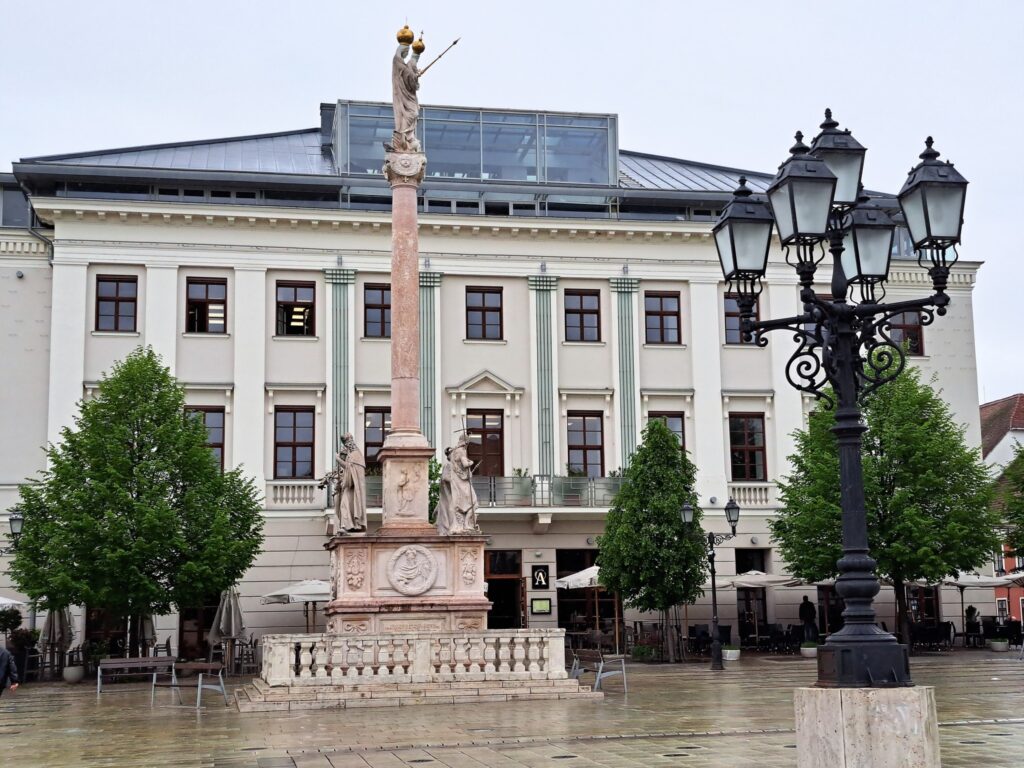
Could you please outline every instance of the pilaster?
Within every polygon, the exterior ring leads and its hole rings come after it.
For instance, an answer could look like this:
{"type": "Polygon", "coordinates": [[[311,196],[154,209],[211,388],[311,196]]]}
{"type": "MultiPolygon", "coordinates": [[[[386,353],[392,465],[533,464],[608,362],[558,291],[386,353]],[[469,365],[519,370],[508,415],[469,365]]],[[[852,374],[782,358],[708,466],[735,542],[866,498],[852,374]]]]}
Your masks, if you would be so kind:
{"type": "MultiPolygon", "coordinates": [[[[803,396],[788,382],[787,367],[795,346],[786,334],[778,334],[768,346],[771,356],[772,387],[774,391],[771,414],[765,414],[771,418],[774,456],[769,456],[769,477],[780,478],[790,474],[788,458],[792,444],[791,433],[803,427],[803,396]]],[[[798,297],[798,289],[795,284],[772,281],[766,287],[768,303],[766,308],[762,310],[762,317],[789,317],[802,313],[802,305],[798,297]]]]}
{"type": "Polygon", "coordinates": [[[90,292],[87,280],[87,264],[56,261],[53,265],[52,286],[47,438],[49,443],[58,444],[62,428],[73,424],[78,402],[82,398],[87,330],[87,297],[90,292]]]}
{"type": "Polygon", "coordinates": [[[419,277],[420,295],[420,422],[422,431],[431,445],[436,447],[436,430],[438,419],[438,386],[439,352],[436,321],[438,310],[437,298],[443,274],[436,272],[421,272],[419,277]]]}
{"type": "Polygon", "coordinates": [[[331,390],[332,433],[329,442],[332,453],[338,444],[341,437],[352,429],[350,417],[352,403],[351,366],[351,354],[354,349],[354,328],[351,321],[351,311],[356,271],[352,269],[329,268],[324,270],[325,279],[330,287],[331,315],[331,344],[328,355],[331,390]]]}
{"type": "Polygon", "coordinates": [[[700,332],[691,333],[692,359],[700,362],[693,367],[694,398],[693,409],[694,431],[696,440],[695,455],[701,458],[697,482],[698,494],[705,504],[710,497],[727,498],[728,480],[726,461],[725,433],[727,426],[723,419],[722,386],[722,329],[724,312],[721,302],[718,279],[706,281],[691,281],[688,323],[691,328],[700,327],[700,332]]]}
{"type": "Polygon", "coordinates": [[[145,314],[142,328],[146,345],[150,346],[159,354],[171,373],[175,374],[178,324],[177,299],[178,290],[177,279],[177,264],[147,264],[145,286],[145,314]]]}
{"type": "Polygon", "coordinates": [[[616,320],[613,337],[616,349],[618,373],[618,433],[621,467],[625,468],[637,447],[640,421],[637,379],[638,371],[638,349],[636,341],[636,321],[639,278],[617,277],[610,280],[611,288],[616,304],[616,320]]]}
{"type": "Polygon", "coordinates": [[[554,351],[554,337],[553,308],[554,292],[557,288],[557,277],[548,275],[535,275],[528,278],[534,312],[533,317],[533,366],[535,370],[536,391],[531,401],[531,408],[534,419],[533,429],[535,436],[537,474],[557,475],[557,412],[556,408],[557,374],[554,351]]]}
{"type": "Polygon", "coordinates": [[[267,331],[267,293],[265,268],[236,267],[234,293],[234,393],[232,413],[232,455],[235,466],[242,466],[245,474],[252,477],[260,489],[265,485],[265,445],[267,417],[265,411],[265,394],[267,331]]]}

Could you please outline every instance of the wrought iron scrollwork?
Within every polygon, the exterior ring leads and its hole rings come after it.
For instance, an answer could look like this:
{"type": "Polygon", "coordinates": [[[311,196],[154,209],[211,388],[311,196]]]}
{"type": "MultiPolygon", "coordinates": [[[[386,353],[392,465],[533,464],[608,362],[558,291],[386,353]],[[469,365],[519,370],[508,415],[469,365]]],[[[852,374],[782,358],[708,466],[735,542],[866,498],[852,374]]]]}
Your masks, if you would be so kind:
{"type": "Polygon", "coordinates": [[[862,318],[859,339],[863,355],[863,365],[858,372],[859,380],[859,400],[862,404],[865,398],[880,387],[896,378],[905,368],[907,356],[902,344],[892,338],[892,320],[908,311],[918,312],[921,326],[927,326],[934,322],[936,310],[926,306],[921,306],[911,310],[901,304],[895,308],[886,308],[879,304],[876,309],[885,309],[877,316],[862,318]]]}

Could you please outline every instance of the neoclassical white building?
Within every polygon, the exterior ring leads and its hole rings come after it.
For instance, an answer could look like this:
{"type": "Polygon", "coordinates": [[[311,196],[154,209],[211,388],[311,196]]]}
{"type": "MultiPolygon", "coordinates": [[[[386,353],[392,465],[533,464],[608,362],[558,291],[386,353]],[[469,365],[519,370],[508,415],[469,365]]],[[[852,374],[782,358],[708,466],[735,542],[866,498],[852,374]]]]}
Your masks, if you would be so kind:
{"type": "MultiPolygon", "coordinates": [[[[744,171],[618,149],[617,116],[426,106],[419,124],[429,168],[420,194],[422,405],[423,430],[440,452],[465,425],[474,436],[481,527],[489,537],[487,567],[493,626],[585,626],[595,621],[592,595],[554,590],[553,579],[592,564],[609,501],[646,420],[663,417],[695,462],[706,527],[724,532],[723,504],[732,496],[743,510],[738,535],[718,553],[720,574],[752,569],[785,572],[767,529],[797,430],[812,404],[785,380],[790,341],[779,334],[766,349],[740,343],[737,306],[726,293],[710,229],[744,171]]],[[[226,466],[242,466],[265,491],[266,547],[240,586],[248,625],[256,632],[303,626],[295,606],[263,606],[258,596],[302,578],[327,578],[324,492],[316,489],[341,435],[351,430],[372,461],[390,421],[389,192],[380,170],[392,124],[388,105],[341,101],[320,106],[320,127],[283,133],[23,159],[1,181],[0,269],[3,373],[0,511],[15,502],[17,485],[43,467],[42,444],[55,441],[112,363],[140,344],[152,345],[186,388],[189,405],[203,412],[212,445],[226,466]]],[[[972,297],[979,261],[960,260],[950,280],[951,311],[927,329],[909,314],[898,332],[912,344],[914,364],[935,377],[972,444],[980,444],[972,297]]],[[[829,610],[829,589],[810,586],[791,590],[722,592],[722,622],[740,632],[742,621],[794,623],[801,595],[818,596],[823,617],[829,610]]],[[[762,318],[799,312],[796,276],[774,252],[759,309],[762,318]]],[[[158,636],[187,651],[201,645],[211,608],[199,607],[158,621],[158,636]]],[[[888,296],[897,299],[928,293],[927,276],[898,237],[888,296]]],[[[942,613],[936,595],[922,591],[913,603],[924,616],[942,613]]],[[[764,191],[771,174],[744,172],[755,191],[764,191]]],[[[103,617],[82,613],[80,631],[91,633],[103,617]]],[[[690,621],[708,620],[707,600],[690,610],[690,621]]],[[[370,504],[379,507],[379,478],[369,477],[370,504]]],[[[0,574],[0,594],[18,593],[0,574]]],[[[600,613],[611,617],[611,598],[602,598],[600,613]]]]}

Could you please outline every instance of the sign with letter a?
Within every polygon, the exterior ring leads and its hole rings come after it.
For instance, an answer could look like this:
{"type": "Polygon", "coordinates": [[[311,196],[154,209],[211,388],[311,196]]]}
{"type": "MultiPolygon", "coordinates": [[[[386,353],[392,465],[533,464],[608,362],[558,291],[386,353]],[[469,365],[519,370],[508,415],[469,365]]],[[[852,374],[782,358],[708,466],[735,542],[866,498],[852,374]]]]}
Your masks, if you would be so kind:
{"type": "Polygon", "coordinates": [[[532,588],[535,590],[550,588],[549,579],[549,565],[532,565],[532,588]]]}

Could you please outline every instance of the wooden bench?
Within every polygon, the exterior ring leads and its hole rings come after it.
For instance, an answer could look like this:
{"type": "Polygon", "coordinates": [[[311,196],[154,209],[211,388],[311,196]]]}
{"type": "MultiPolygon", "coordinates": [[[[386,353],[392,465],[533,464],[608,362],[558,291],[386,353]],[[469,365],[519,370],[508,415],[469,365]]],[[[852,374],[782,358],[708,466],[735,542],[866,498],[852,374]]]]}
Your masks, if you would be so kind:
{"type": "Polygon", "coordinates": [[[170,658],[140,657],[142,658],[113,658],[101,659],[97,666],[97,694],[102,693],[102,686],[104,674],[109,678],[114,677],[150,675],[154,684],[158,674],[172,674],[173,662],[170,658]]]}
{"type": "Polygon", "coordinates": [[[183,662],[174,664],[171,668],[171,680],[167,682],[157,682],[154,676],[151,694],[151,707],[155,700],[155,692],[157,687],[165,687],[172,688],[178,694],[179,704],[183,703],[179,689],[195,687],[197,691],[196,706],[198,710],[201,705],[202,690],[218,691],[223,695],[226,706],[230,704],[223,680],[223,665],[219,662],[183,662]],[[194,672],[199,673],[194,683],[187,682],[182,683],[177,676],[177,672],[194,672]],[[209,683],[203,684],[204,675],[208,677],[216,677],[216,684],[209,683]]]}
{"type": "Polygon", "coordinates": [[[593,672],[595,676],[594,692],[601,690],[601,681],[609,676],[622,675],[623,679],[624,692],[628,692],[625,669],[625,656],[620,654],[605,654],[599,650],[578,649],[573,652],[573,662],[569,678],[578,679],[586,672],[593,672]],[[618,665],[618,669],[604,670],[607,665],[618,665]]]}

